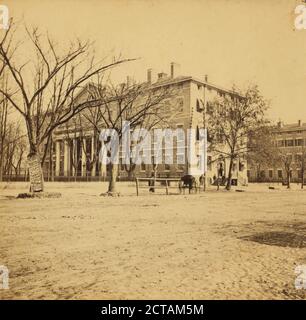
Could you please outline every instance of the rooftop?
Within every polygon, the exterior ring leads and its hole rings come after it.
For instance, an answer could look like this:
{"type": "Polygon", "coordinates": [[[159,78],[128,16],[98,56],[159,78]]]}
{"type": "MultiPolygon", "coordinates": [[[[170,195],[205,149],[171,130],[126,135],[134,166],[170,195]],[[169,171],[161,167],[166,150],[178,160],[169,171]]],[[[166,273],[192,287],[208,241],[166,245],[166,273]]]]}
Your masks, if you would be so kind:
{"type": "Polygon", "coordinates": [[[302,131],[306,131],[306,123],[302,123],[302,121],[301,120],[297,120],[299,121],[295,123],[285,124],[281,122],[278,123],[276,129],[279,132],[289,132],[302,131]]]}
{"type": "Polygon", "coordinates": [[[192,81],[210,88],[214,89],[227,93],[237,94],[238,93],[233,91],[212,83],[192,76],[180,76],[173,78],[169,76],[168,76],[164,78],[164,79],[156,81],[157,82],[152,83],[153,86],[158,87],[162,86],[167,85],[185,82],[188,81],[192,81]]]}
{"type": "Polygon", "coordinates": [[[157,73],[152,70],[154,69],[147,69],[147,83],[151,84],[155,87],[161,87],[166,85],[170,85],[184,82],[191,81],[204,86],[208,88],[216,90],[225,93],[233,94],[237,95],[238,93],[230,89],[227,89],[221,86],[212,83],[208,81],[208,75],[206,75],[201,79],[191,76],[187,76],[181,75],[180,70],[180,66],[178,63],[172,62],[170,66],[170,75],[164,72],[157,73]]]}

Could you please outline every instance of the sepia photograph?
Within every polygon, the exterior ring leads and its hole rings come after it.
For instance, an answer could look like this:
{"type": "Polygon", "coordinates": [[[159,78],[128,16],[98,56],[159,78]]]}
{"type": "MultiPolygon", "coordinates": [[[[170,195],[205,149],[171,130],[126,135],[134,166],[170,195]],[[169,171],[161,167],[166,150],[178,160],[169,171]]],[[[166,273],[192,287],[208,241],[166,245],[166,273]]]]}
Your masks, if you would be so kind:
{"type": "Polygon", "coordinates": [[[205,316],[204,304],[154,304],[153,301],[256,300],[306,300],[306,294],[306,35],[306,1],[297,0],[64,0],[0,0],[0,300],[151,300],[142,311],[128,305],[101,304],[100,318],[147,316],[188,315],[205,316]]]}

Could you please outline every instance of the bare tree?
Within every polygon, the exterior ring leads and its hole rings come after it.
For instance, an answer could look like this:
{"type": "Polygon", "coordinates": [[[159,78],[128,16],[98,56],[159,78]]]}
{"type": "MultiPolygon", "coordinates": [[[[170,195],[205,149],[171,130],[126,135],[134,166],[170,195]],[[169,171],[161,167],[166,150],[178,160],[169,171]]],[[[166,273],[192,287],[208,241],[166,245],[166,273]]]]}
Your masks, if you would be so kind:
{"type": "MultiPolygon", "coordinates": [[[[101,100],[101,107],[99,107],[99,116],[102,123],[102,127],[113,129],[117,132],[119,140],[119,145],[121,144],[124,131],[124,121],[129,122],[129,127],[132,132],[137,128],[144,128],[149,131],[165,120],[165,113],[161,110],[160,106],[163,101],[174,94],[173,90],[165,86],[153,86],[146,83],[139,83],[129,80],[127,82],[119,85],[108,85],[103,87],[99,80],[97,85],[93,87],[90,94],[92,100],[101,100]]],[[[116,194],[116,182],[118,175],[118,164],[109,163],[110,175],[109,184],[107,194],[112,195],[116,194]]]]}
{"type": "Polygon", "coordinates": [[[234,161],[247,155],[249,147],[247,142],[249,136],[253,133],[258,132],[258,129],[266,125],[265,112],[268,106],[267,101],[264,100],[256,86],[252,86],[244,92],[238,91],[234,86],[232,92],[231,92],[220,97],[213,102],[208,121],[208,125],[209,135],[211,140],[212,148],[215,152],[222,154],[225,158],[229,159],[229,165],[226,185],[226,189],[230,191],[232,180],[232,173],[234,161]]]}
{"type": "Polygon", "coordinates": [[[269,167],[274,168],[278,163],[278,158],[277,160],[278,151],[275,139],[274,127],[269,123],[267,121],[267,124],[258,128],[258,129],[251,132],[248,137],[248,152],[247,156],[248,164],[252,167],[256,168],[256,173],[258,182],[261,178],[260,175],[261,169],[269,167]]]}
{"type": "Polygon", "coordinates": [[[47,35],[41,34],[37,28],[29,29],[25,28],[24,39],[28,40],[31,46],[31,51],[22,43],[17,41],[15,36],[16,30],[15,25],[11,23],[9,28],[0,39],[0,57],[2,65],[0,72],[7,70],[10,86],[7,90],[0,88],[0,93],[5,96],[13,107],[22,115],[27,131],[29,150],[28,159],[30,175],[36,178],[31,180],[31,191],[43,191],[43,178],[41,166],[41,145],[46,144],[45,154],[54,130],[68,121],[77,114],[86,108],[101,105],[101,100],[87,100],[77,99],[77,92],[95,75],[102,74],[107,70],[129,60],[125,59],[118,59],[108,63],[104,61],[96,61],[91,50],[93,44],[78,40],[72,42],[67,50],[60,55],[58,45],[47,35]],[[30,54],[29,60],[23,62],[18,54],[20,49],[30,54]]]}
{"type": "Polygon", "coordinates": [[[6,175],[10,179],[13,173],[16,175],[20,174],[21,165],[24,158],[24,154],[26,146],[25,145],[25,136],[22,131],[20,123],[16,122],[9,121],[7,125],[6,130],[5,138],[3,142],[2,155],[1,153],[2,167],[2,174],[6,175]]]}
{"type": "Polygon", "coordinates": [[[125,171],[126,171],[128,176],[128,180],[132,180],[133,179],[133,175],[136,168],[136,163],[134,163],[132,157],[130,157],[130,161],[129,163],[125,163],[124,166],[125,171]]]}
{"type": "Polygon", "coordinates": [[[300,153],[296,160],[297,160],[297,164],[298,164],[300,168],[301,182],[301,189],[303,189],[304,185],[305,168],[306,166],[306,150],[305,141],[302,140],[302,145],[300,147],[300,153]]]}
{"type": "MultiPolygon", "coordinates": [[[[16,120],[16,115],[9,102],[5,95],[0,94],[0,160],[0,182],[3,178],[3,174],[7,175],[11,175],[14,169],[15,175],[20,174],[21,163],[24,159],[24,153],[26,148],[25,143],[25,136],[22,130],[20,122],[16,120]]],[[[7,78],[4,73],[0,78],[1,87],[5,90],[8,88],[7,78]]]]}
{"type": "Polygon", "coordinates": [[[80,125],[82,126],[82,130],[87,132],[87,131],[91,132],[92,144],[91,149],[91,153],[88,153],[84,144],[83,146],[84,152],[86,159],[86,171],[92,175],[95,169],[99,163],[99,154],[101,143],[99,139],[99,135],[101,128],[104,125],[101,111],[99,107],[97,108],[90,108],[81,113],[80,125]]]}
{"type": "Polygon", "coordinates": [[[248,141],[248,146],[249,150],[248,157],[248,163],[256,169],[258,181],[260,178],[261,168],[268,168],[266,167],[275,168],[280,167],[286,172],[286,182],[287,188],[290,188],[292,168],[300,169],[301,179],[301,188],[303,188],[303,179],[305,171],[306,148],[303,140],[302,140],[297,152],[294,156],[284,147],[279,145],[276,136],[277,132],[276,127],[272,125],[267,125],[269,126],[262,127],[258,130],[250,135],[248,141]]]}
{"type": "Polygon", "coordinates": [[[288,189],[290,188],[291,178],[292,167],[293,159],[292,154],[287,154],[289,153],[285,150],[279,148],[278,151],[277,156],[278,162],[284,169],[286,173],[286,184],[288,189]]]}
{"type": "Polygon", "coordinates": [[[26,150],[26,139],[25,135],[21,135],[17,141],[16,142],[16,147],[12,161],[12,167],[14,168],[15,174],[16,176],[21,175],[22,162],[23,163],[24,163],[26,150]]]}
{"type": "MultiPolygon", "coordinates": [[[[0,181],[2,181],[3,169],[4,162],[5,146],[6,139],[8,127],[8,108],[9,110],[8,100],[2,93],[0,96],[0,181]]],[[[0,78],[1,85],[4,89],[4,91],[7,87],[7,79],[3,74],[0,78]]]]}
{"type": "Polygon", "coordinates": [[[79,169],[82,164],[82,150],[84,150],[84,132],[83,127],[82,118],[81,114],[78,114],[68,122],[65,125],[65,140],[69,147],[70,153],[69,157],[70,159],[70,163],[73,169],[73,174],[75,182],[80,171],[79,169]]]}

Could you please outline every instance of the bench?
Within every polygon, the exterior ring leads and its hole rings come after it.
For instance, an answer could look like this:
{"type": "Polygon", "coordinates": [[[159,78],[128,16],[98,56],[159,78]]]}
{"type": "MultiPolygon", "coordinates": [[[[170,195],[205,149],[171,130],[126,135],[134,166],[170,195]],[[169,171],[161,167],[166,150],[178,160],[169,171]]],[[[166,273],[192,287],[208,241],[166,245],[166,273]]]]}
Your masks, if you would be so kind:
{"type": "Polygon", "coordinates": [[[136,185],[136,191],[137,197],[139,194],[139,189],[147,189],[151,190],[160,189],[165,189],[167,196],[169,193],[169,189],[180,189],[180,185],[181,179],[179,178],[153,178],[155,177],[147,178],[139,178],[135,177],[136,185]],[[170,186],[170,182],[176,182],[179,184],[176,186],[170,186]],[[140,182],[147,182],[147,185],[141,185],[140,182]],[[159,185],[155,185],[155,182],[161,182],[161,184],[159,185]]]}

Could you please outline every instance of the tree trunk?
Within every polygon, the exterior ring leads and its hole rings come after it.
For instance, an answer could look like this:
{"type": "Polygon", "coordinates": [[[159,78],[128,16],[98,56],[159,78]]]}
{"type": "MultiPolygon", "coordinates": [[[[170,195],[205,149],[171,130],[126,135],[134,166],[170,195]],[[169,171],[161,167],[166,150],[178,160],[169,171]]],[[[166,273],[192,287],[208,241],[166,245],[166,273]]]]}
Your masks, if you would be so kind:
{"type": "Polygon", "coordinates": [[[301,171],[301,189],[303,189],[304,179],[304,165],[305,165],[303,161],[301,171]]]}
{"type": "Polygon", "coordinates": [[[117,192],[116,189],[116,182],[118,174],[118,164],[111,164],[110,167],[110,178],[109,182],[108,191],[109,194],[113,194],[117,192]]]}
{"type": "Polygon", "coordinates": [[[260,182],[260,170],[261,166],[259,165],[257,165],[257,182],[260,182]]]}
{"type": "Polygon", "coordinates": [[[207,172],[204,172],[203,177],[203,191],[205,192],[207,187],[207,183],[206,178],[207,180],[206,173],[207,172]]]}
{"type": "Polygon", "coordinates": [[[54,181],[54,176],[53,163],[53,159],[52,154],[53,156],[52,149],[52,139],[51,141],[49,155],[49,181],[54,181]]]}
{"type": "Polygon", "coordinates": [[[287,189],[291,188],[290,187],[290,171],[291,170],[287,171],[287,189]]]}
{"type": "Polygon", "coordinates": [[[218,172],[217,177],[217,191],[219,191],[220,187],[219,174],[218,172]]]}
{"type": "Polygon", "coordinates": [[[40,158],[38,152],[33,152],[29,154],[27,158],[28,162],[29,173],[30,179],[30,192],[43,192],[44,188],[44,185],[43,176],[40,158]]]}
{"type": "Polygon", "coordinates": [[[156,165],[153,165],[153,171],[151,177],[152,178],[154,179],[151,181],[150,182],[150,192],[155,192],[155,187],[157,175],[158,169],[157,171],[158,167],[158,164],[154,164],[156,165]]]}
{"type": "Polygon", "coordinates": [[[3,157],[1,153],[0,156],[0,181],[3,181],[3,157]]]}
{"type": "Polygon", "coordinates": [[[30,192],[44,192],[44,186],[42,166],[40,156],[38,151],[39,149],[35,138],[34,131],[33,119],[30,115],[26,115],[25,119],[27,128],[27,133],[29,145],[29,153],[27,157],[28,167],[29,171],[30,185],[30,192]]]}
{"type": "Polygon", "coordinates": [[[129,165],[125,164],[124,166],[126,171],[128,175],[128,179],[129,181],[133,181],[134,179],[134,177],[133,177],[136,166],[133,162],[132,164],[132,159],[130,159],[130,163],[129,165]]]}
{"type": "Polygon", "coordinates": [[[128,175],[128,180],[131,181],[133,180],[133,170],[131,169],[127,171],[128,175]]]}
{"type": "Polygon", "coordinates": [[[226,187],[226,188],[224,189],[229,190],[231,189],[232,175],[233,159],[231,156],[230,160],[229,169],[227,182],[226,187]]]}

